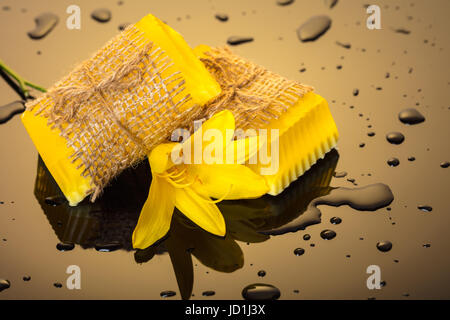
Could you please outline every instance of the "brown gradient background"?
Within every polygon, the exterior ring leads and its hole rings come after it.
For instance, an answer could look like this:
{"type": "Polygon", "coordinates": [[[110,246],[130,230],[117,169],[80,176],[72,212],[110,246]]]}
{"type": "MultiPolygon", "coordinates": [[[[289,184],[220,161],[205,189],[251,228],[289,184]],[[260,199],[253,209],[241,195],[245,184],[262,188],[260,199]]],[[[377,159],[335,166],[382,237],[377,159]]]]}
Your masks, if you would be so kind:
{"type": "MultiPolygon", "coordinates": [[[[235,47],[234,51],[285,76],[314,86],[317,92],[327,99],[340,132],[338,171],[345,171],[360,185],[382,182],[390,186],[395,196],[391,211],[359,212],[347,207],[322,207],[322,223],[299,232],[275,237],[263,243],[247,245],[240,243],[245,255],[245,266],[231,275],[210,270],[196,261],[193,299],[202,298],[201,292],[214,289],[216,295],[207,299],[241,299],[241,291],[246,285],[257,282],[268,283],[280,288],[282,299],[443,299],[450,299],[450,206],[449,202],[450,170],[441,168],[439,163],[450,160],[449,146],[449,25],[450,2],[446,0],[419,1],[341,1],[331,10],[321,1],[296,0],[291,6],[277,6],[275,0],[229,0],[157,1],[125,0],[121,7],[114,1],[2,1],[0,5],[0,58],[27,79],[47,87],[64,75],[78,62],[86,58],[118,32],[118,25],[125,22],[136,22],[147,13],[153,13],[180,32],[191,46],[200,44],[223,45],[230,35],[254,36],[254,42],[235,47]],[[330,30],[316,42],[301,43],[294,32],[309,16],[327,13],[333,20],[330,30]],[[42,40],[31,40],[25,33],[34,28],[34,16],[50,10],[61,18],[57,27],[42,40]],[[398,111],[414,106],[427,117],[424,123],[407,127],[397,119],[398,111]],[[367,15],[363,6],[366,2],[381,6],[381,30],[369,30],[365,27],[367,15]],[[366,268],[373,264],[379,265],[387,286],[380,290],[368,290],[366,268]],[[65,9],[71,4],[78,4],[82,11],[81,30],[67,30],[65,9]],[[90,13],[100,6],[112,10],[112,21],[101,25],[90,18],[90,13]],[[400,130],[406,137],[405,143],[397,146],[386,143],[385,133],[400,130]],[[394,248],[385,254],[375,248],[379,240],[391,240],[394,248]],[[337,237],[330,241],[322,240],[318,234],[327,227],[337,231],[337,237]],[[213,17],[218,12],[228,13],[230,20],[224,24],[213,17]],[[394,168],[388,166],[385,161],[392,156],[399,157],[400,165],[394,168]],[[335,227],[328,222],[332,216],[340,216],[344,221],[335,227]],[[432,213],[424,213],[416,208],[422,204],[432,205],[432,213]],[[306,253],[299,258],[292,253],[296,247],[305,247],[306,253]],[[351,50],[336,45],[335,41],[351,42],[351,50]],[[412,32],[408,35],[394,32],[391,28],[405,28],[412,32]],[[307,231],[313,238],[306,243],[301,237],[307,231]],[[256,275],[261,268],[268,273],[263,279],[256,275]],[[351,95],[354,88],[361,90],[358,97],[351,95]],[[377,133],[373,138],[366,135],[371,129],[377,133]],[[417,157],[415,162],[406,161],[409,156],[417,157]],[[357,146],[362,142],[367,143],[363,149],[357,146]],[[309,247],[309,241],[317,244],[314,248],[309,247]],[[12,8],[8,11],[1,10],[6,5],[12,8]],[[432,244],[430,248],[423,248],[424,243],[432,244]],[[385,80],[386,71],[391,77],[385,80]]],[[[137,265],[131,252],[100,253],[92,249],[84,250],[78,246],[71,252],[58,252],[55,248],[58,240],[33,194],[37,152],[17,116],[0,127],[0,202],[0,240],[0,266],[0,277],[11,280],[11,288],[0,293],[0,299],[158,299],[162,290],[178,291],[169,256],[157,256],[148,263],[137,265]],[[65,270],[69,264],[80,265],[82,273],[82,290],[54,289],[53,282],[66,282],[65,270]],[[22,281],[24,274],[33,277],[30,282],[22,281]]],[[[0,106],[19,98],[2,79],[0,83],[0,106]]],[[[332,186],[353,186],[345,179],[333,179],[332,186]]]]}

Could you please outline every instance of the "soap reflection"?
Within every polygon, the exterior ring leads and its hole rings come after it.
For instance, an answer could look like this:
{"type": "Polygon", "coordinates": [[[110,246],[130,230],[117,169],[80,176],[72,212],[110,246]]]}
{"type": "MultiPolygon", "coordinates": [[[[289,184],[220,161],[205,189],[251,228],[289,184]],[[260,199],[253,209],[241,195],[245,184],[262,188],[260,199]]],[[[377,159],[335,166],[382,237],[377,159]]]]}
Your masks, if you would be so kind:
{"type": "MultiPolygon", "coordinates": [[[[172,263],[182,298],[187,300],[191,296],[194,279],[192,256],[205,266],[217,271],[230,273],[244,266],[244,254],[238,242],[255,243],[268,240],[270,236],[259,232],[283,226],[301,215],[313,199],[328,194],[331,190],[330,184],[339,156],[337,150],[332,150],[306,173],[276,197],[267,195],[258,199],[248,200],[222,201],[218,206],[226,221],[227,233],[224,238],[215,236],[198,227],[176,210],[173,217],[169,234],[160,242],[144,250],[134,251],[135,262],[140,263],[149,262],[155,255],[168,253],[172,263]]],[[[94,248],[102,252],[110,248],[132,251],[131,236],[138,219],[140,211],[147,197],[152,175],[146,160],[136,167],[126,170],[105,189],[103,195],[94,203],[85,200],[76,207],[70,207],[42,160],[39,157],[35,187],[35,195],[60,242],[79,244],[83,249],[94,248]]]]}

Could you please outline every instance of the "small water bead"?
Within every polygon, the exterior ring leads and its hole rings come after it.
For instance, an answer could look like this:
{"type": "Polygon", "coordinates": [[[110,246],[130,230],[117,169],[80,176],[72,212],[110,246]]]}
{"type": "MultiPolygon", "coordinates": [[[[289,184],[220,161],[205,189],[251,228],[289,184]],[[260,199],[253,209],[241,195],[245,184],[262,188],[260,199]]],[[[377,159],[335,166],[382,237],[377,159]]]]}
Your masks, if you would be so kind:
{"type": "Polygon", "coordinates": [[[31,276],[30,276],[26,275],[28,276],[23,276],[23,281],[26,281],[27,282],[31,280],[31,276]]]}
{"type": "Polygon", "coordinates": [[[425,121],[425,118],[420,112],[413,108],[408,108],[410,109],[405,109],[401,111],[398,115],[399,120],[403,123],[405,124],[412,125],[420,123],[425,121]]]}
{"type": "Polygon", "coordinates": [[[359,146],[361,148],[363,148],[365,145],[365,143],[360,143],[359,146]]]}
{"type": "Polygon", "coordinates": [[[442,162],[440,165],[440,167],[444,168],[448,168],[450,166],[450,162],[448,161],[444,161],[446,162],[442,162]]]}
{"type": "Polygon", "coordinates": [[[432,211],[432,207],[428,205],[421,205],[417,207],[420,210],[426,212],[430,212],[432,211]]]}
{"type": "Polygon", "coordinates": [[[358,96],[359,94],[359,89],[354,89],[353,92],[353,96],[358,96]]]}
{"type": "Polygon", "coordinates": [[[336,237],[336,232],[332,230],[326,229],[327,230],[323,230],[320,234],[321,237],[326,240],[330,240],[336,237]]]}
{"type": "Polygon", "coordinates": [[[108,22],[111,18],[112,15],[110,10],[109,10],[105,8],[95,9],[91,14],[91,17],[95,20],[101,23],[103,23],[108,22]]]}
{"type": "Polygon", "coordinates": [[[293,0],[277,0],[277,4],[281,6],[284,6],[292,4],[295,1],[293,0]]]}
{"type": "Polygon", "coordinates": [[[321,37],[331,26],[331,20],[329,16],[323,15],[318,15],[312,17],[309,19],[297,29],[297,35],[299,39],[303,42],[314,41],[321,37]]]}
{"type": "Polygon", "coordinates": [[[28,32],[28,36],[33,39],[40,39],[44,37],[51,32],[58,23],[60,18],[56,15],[50,12],[46,12],[41,14],[35,18],[35,28],[32,30],[28,32]]]}
{"type": "Polygon", "coordinates": [[[260,277],[264,277],[266,274],[267,273],[263,270],[259,270],[261,271],[258,271],[257,275],[260,277]]]}
{"type": "Polygon", "coordinates": [[[123,246],[119,243],[108,243],[104,244],[102,243],[98,243],[100,244],[95,244],[95,250],[99,251],[100,252],[112,252],[117,250],[121,248],[123,246]]]}
{"type": "Polygon", "coordinates": [[[339,172],[334,172],[334,177],[337,178],[343,178],[347,176],[347,172],[343,171],[339,172]]]}
{"type": "Polygon", "coordinates": [[[65,197],[61,196],[57,195],[59,196],[50,196],[45,198],[45,200],[44,200],[47,205],[53,206],[57,206],[61,205],[66,202],[66,201],[65,197]]]}
{"type": "Polygon", "coordinates": [[[162,291],[160,294],[161,297],[163,298],[167,298],[172,297],[176,295],[176,292],[169,290],[165,291],[162,291]]]}
{"type": "Polygon", "coordinates": [[[430,244],[426,243],[428,244],[423,244],[423,247],[426,248],[430,248],[431,246],[431,244],[430,244]]]}
{"type": "Polygon", "coordinates": [[[227,14],[223,13],[217,13],[215,16],[216,19],[222,22],[225,22],[229,20],[229,16],[227,14]]]}
{"type": "Polygon", "coordinates": [[[61,251],[62,252],[66,251],[70,251],[74,249],[75,245],[72,243],[67,243],[61,242],[56,245],[57,250],[61,251]]]}
{"type": "Polygon", "coordinates": [[[342,221],[342,219],[338,217],[332,217],[330,220],[331,223],[336,225],[341,223],[342,221]]]}
{"type": "Polygon", "coordinates": [[[57,282],[52,285],[56,288],[62,288],[63,286],[61,283],[57,282]]]}
{"type": "Polygon", "coordinates": [[[402,133],[398,132],[389,132],[386,136],[387,141],[392,144],[397,144],[397,145],[402,143],[405,139],[404,135],[402,133]]]}
{"type": "Polygon", "coordinates": [[[4,279],[0,279],[0,292],[9,288],[11,284],[9,280],[4,279]]]}
{"type": "Polygon", "coordinates": [[[310,234],[306,234],[304,235],[303,236],[303,240],[307,241],[311,239],[311,238],[310,234]]]}
{"type": "Polygon", "coordinates": [[[236,36],[232,36],[227,39],[227,43],[230,45],[234,45],[233,46],[242,44],[250,42],[251,42],[255,39],[252,37],[236,36]]]}
{"type": "Polygon", "coordinates": [[[408,161],[412,161],[411,162],[416,160],[417,159],[413,156],[409,157],[408,156],[408,161]]]}
{"type": "Polygon", "coordinates": [[[379,241],[376,246],[379,251],[383,252],[387,252],[391,250],[392,248],[392,243],[389,241],[379,241]]]}
{"type": "Polygon", "coordinates": [[[246,300],[278,300],[281,294],[279,289],[272,285],[259,283],[255,283],[257,284],[252,284],[245,287],[242,292],[242,297],[246,300]]]}
{"type": "Polygon", "coordinates": [[[215,291],[209,290],[208,291],[204,291],[202,294],[202,296],[208,296],[206,297],[213,296],[215,295],[215,291]]]}
{"type": "Polygon", "coordinates": [[[294,254],[297,256],[300,256],[304,254],[305,252],[306,251],[302,248],[297,248],[294,250],[294,254]]]}
{"type": "Polygon", "coordinates": [[[394,157],[393,157],[389,159],[388,158],[387,164],[392,167],[395,167],[399,165],[400,163],[399,159],[394,157]]]}

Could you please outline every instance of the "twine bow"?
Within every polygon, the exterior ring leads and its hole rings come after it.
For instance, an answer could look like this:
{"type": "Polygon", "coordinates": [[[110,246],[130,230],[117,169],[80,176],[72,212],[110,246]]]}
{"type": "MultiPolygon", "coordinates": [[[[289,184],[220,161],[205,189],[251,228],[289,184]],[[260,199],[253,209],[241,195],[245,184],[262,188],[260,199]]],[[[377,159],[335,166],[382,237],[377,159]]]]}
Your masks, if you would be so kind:
{"type": "MultiPolygon", "coordinates": [[[[54,102],[50,116],[54,126],[58,123],[64,123],[71,127],[70,121],[74,119],[78,111],[83,104],[87,104],[89,100],[95,96],[99,98],[101,102],[101,108],[105,108],[115,123],[134,143],[147,152],[148,151],[142,140],[138,137],[125,125],[120,121],[120,117],[115,112],[114,104],[108,101],[106,93],[113,91],[120,91],[129,89],[137,86],[142,82],[143,74],[146,70],[141,67],[141,63],[148,65],[145,60],[149,58],[153,45],[150,41],[132,58],[122,65],[114,72],[108,76],[97,82],[92,72],[87,63],[82,63],[77,71],[81,74],[81,78],[87,78],[87,84],[60,86],[50,90],[48,93],[54,102]],[[137,75],[126,82],[123,80],[134,71],[137,75]]],[[[77,121],[84,122],[89,121],[89,115],[86,115],[77,121]]],[[[95,114],[97,110],[92,110],[91,114],[95,114]]],[[[39,109],[38,113],[43,111],[39,109]]]]}
{"type": "Polygon", "coordinates": [[[209,70],[213,69],[216,73],[216,79],[221,87],[222,91],[221,93],[207,104],[207,108],[213,113],[234,102],[247,111],[252,111],[264,109],[271,103],[271,100],[266,97],[245,92],[244,89],[252,83],[261,75],[265,72],[265,70],[255,65],[249,70],[247,69],[242,72],[231,72],[235,67],[232,61],[225,57],[214,57],[208,52],[204,54],[208,57],[200,58],[200,59],[209,70]]]}
{"type": "MultiPolygon", "coordinates": [[[[149,57],[153,44],[150,42],[139,51],[137,55],[119,67],[116,71],[98,82],[96,82],[91,70],[86,63],[82,63],[79,68],[79,72],[84,75],[89,80],[87,84],[60,86],[49,91],[50,96],[54,100],[53,113],[58,120],[65,122],[72,120],[75,116],[81,105],[85,103],[94,96],[98,96],[105,97],[105,92],[125,90],[138,85],[142,80],[143,71],[139,64],[149,57]],[[123,79],[135,70],[138,76],[125,83],[123,79]]],[[[113,108],[110,107],[109,103],[104,103],[108,110],[113,113],[113,108]]]]}

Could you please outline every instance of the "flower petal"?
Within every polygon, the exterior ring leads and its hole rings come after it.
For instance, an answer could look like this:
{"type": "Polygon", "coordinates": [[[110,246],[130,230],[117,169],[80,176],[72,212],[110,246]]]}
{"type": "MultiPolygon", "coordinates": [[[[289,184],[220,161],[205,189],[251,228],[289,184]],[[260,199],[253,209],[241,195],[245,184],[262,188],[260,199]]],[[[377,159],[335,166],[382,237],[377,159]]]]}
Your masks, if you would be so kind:
{"type": "Polygon", "coordinates": [[[175,147],[179,146],[179,143],[174,142],[172,143],[167,143],[161,144],[155,147],[150,153],[148,157],[150,165],[152,172],[160,173],[164,172],[174,165],[171,159],[171,154],[175,147]]]}
{"type": "Polygon", "coordinates": [[[232,140],[235,128],[235,120],[233,114],[228,110],[224,110],[215,114],[209,119],[203,122],[202,126],[193,133],[187,140],[182,143],[183,152],[190,152],[189,163],[203,163],[202,155],[205,147],[211,144],[220,145],[224,149],[232,140]],[[222,139],[222,144],[220,144],[211,137],[217,137],[216,133],[218,133],[222,139]],[[201,154],[195,151],[200,149],[201,154]],[[195,144],[197,144],[197,148],[193,148],[195,144]],[[211,130],[208,135],[208,130],[211,130]]]}
{"type": "Polygon", "coordinates": [[[224,218],[215,203],[210,202],[210,198],[200,186],[195,184],[190,187],[184,188],[177,188],[175,194],[175,206],[188,218],[203,229],[215,235],[224,236],[226,232],[226,228],[224,218]]]}
{"type": "Polygon", "coordinates": [[[174,209],[175,195],[173,187],[162,178],[155,176],[154,175],[150,188],[148,197],[141,211],[139,219],[132,236],[132,242],[134,248],[142,249],[147,248],[166,235],[169,230],[174,209]]]}
{"type": "Polygon", "coordinates": [[[220,165],[214,164],[211,165],[191,165],[188,169],[193,176],[198,176],[204,188],[209,196],[213,198],[219,199],[223,198],[229,200],[236,199],[257,198],[270,191],[264,178],[254,172],[249,168],[243,165],[233,164],[224,164],[220,165]]]}
{"type": "Polygon", "coordinates": [[[259,149],[258,142],[258,136],[251,136],[244,139],[235,140],[230,143],[226,146],[226,151],[224,156],[225,160],[222,163],[233,164],[244,164],[248,159],[252,157],[257,153],[259,149]]]}

